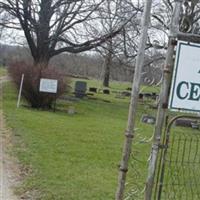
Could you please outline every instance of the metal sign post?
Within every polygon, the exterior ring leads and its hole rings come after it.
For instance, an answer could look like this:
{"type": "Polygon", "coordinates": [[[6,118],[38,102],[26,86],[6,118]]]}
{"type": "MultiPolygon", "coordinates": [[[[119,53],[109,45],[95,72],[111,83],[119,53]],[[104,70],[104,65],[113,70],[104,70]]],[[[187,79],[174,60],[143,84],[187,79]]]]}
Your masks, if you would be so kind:
{"type": "Polygon", "coordinates": [[[160,98],[157,116],[156,125],[154,130],[154,134],[152,148],[150,156],[148,174],[145,191],[145,200],[151,200],[153,187],[154,185],[154,181],[156,166],[158,156],[159,148],[161,140],[162,130],[164,122],[166,116],[166,112],[168,107],[168,97],[169,89],[171,81],[171,73],[173,66],[173,57],[175,46],[176,45],[175,41],[177,34],[179,31],[179,18],[182,4],[182,0],[176,0],[175,6],[171,21],[169,37],[169,41],[167,53],[164,68],[164,72],[162,85],[161,89],[160,98]]]}
{"type": "Polygon", "coordinates": [[[53,109],[55,113],[56,107],[57,92],[58,88],[58,80],[52,79],[41,78],[40,81],[39,91],[42,92],[46,93],[50,93],[54,94],[54,105],[53,109]]]}

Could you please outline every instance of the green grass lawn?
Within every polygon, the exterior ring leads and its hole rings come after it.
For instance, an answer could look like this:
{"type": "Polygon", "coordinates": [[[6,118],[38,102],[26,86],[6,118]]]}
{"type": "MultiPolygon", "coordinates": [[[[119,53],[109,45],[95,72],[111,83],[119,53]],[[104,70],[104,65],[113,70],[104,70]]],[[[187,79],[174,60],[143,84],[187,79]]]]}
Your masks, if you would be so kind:
{"type": "Polygon", "coordinates": [[[7,71],[5,67],[0,67],[0,76],[5,76],[7,73],[7,71]]]}
{"type": "MultiPolygon", "coordinates": [[[[121,99],[115,98],[115,94],[108,95],[100,94],[96,95],[96,100],[90,99],[86,99],[76,102],[66,102],[62,101],[58,102],[58,106],[64,110],[55,112],[49,111],[40,111],[21,106],[19,109],[16,109],[16,92],[11,84],[7,83],[4,88],[3,103],[3,107],[8,126],[13,128],[14,153],[27,171],[30,171],[22,186],[18,190],[19,193],[30,191],[36,191],[40,194],[38,199],[47,200],[108,200],[113,199],[117,185],[118,171],[118,165],[121,158],[121,152],[123,144],[128,111],[129,98],[121,99]],[[77,113],[74,115],[70,115],[64,112],[68,106],[74,106],[77,113]],[[110,103],[102,101],[109,99],[110,103]]],[[[134,180],[132,179],[136,172],[142,171],[138,177],[139,184],[143,188],[146,176],[147,163],[151,142],[147,142],[153,132],[153,126],[141,123],[140,120],[141,115],[148,112],[155,116],[155,110],[148,110],[148,105],[140,103],[138,112],[136,136],[133,149],[133,153],[140,161],[135,164],[135,160],[131,159],[130,166],[129,177],[127,181],[127,194],[132,186],[134,180]]],[[[110,88],[118,88],[118,84],[113,84],[110,88]]],[[[121,86],[121,88],[125,89],[127,85],[121,86]]],[[[89,84],[93,85],[92,80],[89,84]]]]}

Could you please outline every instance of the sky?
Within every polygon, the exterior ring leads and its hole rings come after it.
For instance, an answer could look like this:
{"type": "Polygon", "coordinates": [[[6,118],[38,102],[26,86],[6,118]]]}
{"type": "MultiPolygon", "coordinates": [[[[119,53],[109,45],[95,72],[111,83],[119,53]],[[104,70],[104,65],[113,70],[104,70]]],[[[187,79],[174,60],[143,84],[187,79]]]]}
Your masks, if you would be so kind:
{"type": "MultiPolygon", "coordinates": [[[[4,44],[15,45],[25,45],[26,43],[26,41],[24,37],[23,31],[17,31],[9,29],[9,30],[4,31],[1,38],[0,42],[4,44]]],[[[157,38],[158,41],[166,40],[166,36],[164,33],[160,34],[162,33],[157,34],[156,32],[158,32],[155,30],[149,30],[154,37],[157,38]]],[[[155,4],[159,4],[163,1],[161,0],[153,0],[153,3],[155,4]]],[[[141,3],[145,1],[143,0],[132,0],[133,2],[137,2],[139,1],[141,3]]]]}

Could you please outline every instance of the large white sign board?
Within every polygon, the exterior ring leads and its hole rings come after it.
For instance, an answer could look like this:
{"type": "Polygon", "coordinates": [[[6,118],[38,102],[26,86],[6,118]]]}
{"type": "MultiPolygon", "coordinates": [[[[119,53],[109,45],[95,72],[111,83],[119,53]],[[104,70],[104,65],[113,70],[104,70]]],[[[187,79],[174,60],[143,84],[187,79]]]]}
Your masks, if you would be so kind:
{"type": "Polygon", "coordinates": [[[53,93],[57,93],[58,81],[53,79],[46,79],[42,78],[41,80],[40,78],[40,86],[39,91],[42,92],[53,93]]]}
{"type": "Polygon", "coordinates": [[[188,43],[181,41],[178,42],[175,64],[173,75],[171,88],[170,95],[169,108],[172,110],[193,111],[192,112],[196,111],[200,112],[200,44],[188,43]]]}

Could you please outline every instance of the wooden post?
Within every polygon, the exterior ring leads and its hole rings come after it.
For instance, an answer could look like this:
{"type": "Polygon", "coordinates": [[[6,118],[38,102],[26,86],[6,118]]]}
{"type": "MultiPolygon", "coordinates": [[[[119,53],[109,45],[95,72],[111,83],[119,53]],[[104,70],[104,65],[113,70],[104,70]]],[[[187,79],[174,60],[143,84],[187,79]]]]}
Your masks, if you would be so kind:
{"type": "Polygon", "coordinates": [[[17,108],[19,108],[21,97],[22,90],[24,78],[24,74],[22,74],[20,86],[18,97],[17,106],[17,108]]]}
{"type": "Polygon", "coordinates": [[[127,128],[125,132],[125,138],[123,150],[122,157],[119,170],[118,185],[115,198],[117,200],[122,200],[123,198],[125,186],[126,179],[126,175],[128,170],[128,163],[131,152],[132,142],[134,135],[135,135],[134,130],[135,125],[136,109],[137,105],[140,86],[140,82],[143,64],[144,62],[145,50],[147,38],[147,33],[149,25],[151,14],[152,0],[146,0],[142,19],[141,24],[142,30],[140,40],[139,47],[137,55],[136,62],[134,77],[132,88],[130,105],[129,106],[129,112],[128,117],[127,128]]]}
{"type": "Polygon", "coordinates": [[[162,85],[161,89],[160,98],[157,116],[156,125],[154,131],[153,143],[150,158],[149,164],[148,175],[146,183],[145,194],[145,200],[151,200],[153,187],[154,185],[154,181],[156,166],[159,148],[162,132],[162,130],[168,106],[168,101],[169,91],[171,80],[171,74],[173,67],[173,57],[175,46],[175,41],[177,34],[179,31],[179,18],[182,4],[182,0],[175,0],[175,5],[171,21],[169,36],[169,40],[166,58],[164,68],[164,72],[162,85]]]}

